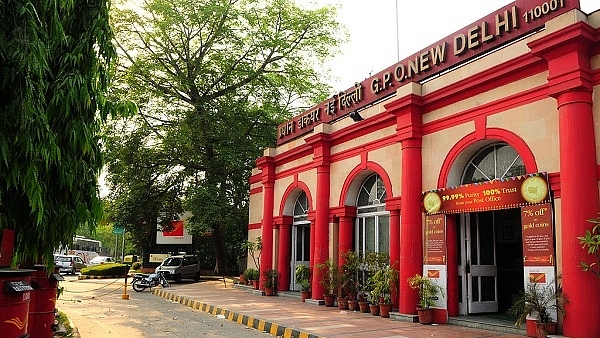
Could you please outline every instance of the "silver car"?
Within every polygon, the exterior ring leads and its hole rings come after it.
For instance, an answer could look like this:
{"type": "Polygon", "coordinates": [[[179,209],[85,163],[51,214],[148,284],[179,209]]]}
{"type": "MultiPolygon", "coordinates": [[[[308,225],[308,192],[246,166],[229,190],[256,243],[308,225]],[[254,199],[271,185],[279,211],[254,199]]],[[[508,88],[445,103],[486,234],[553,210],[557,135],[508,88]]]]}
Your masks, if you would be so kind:
{"type": "Polygon", "coordinates": [[[181,281],[184,278],[194,279],[195,281],[199,281],[200,277],[200,264],[197,258],[192,255],[178,255],[174,256],[167,257],[155,270],[155,274],[162,270],[166,279],[173,280],[177,283],[181,281]]]}
{"type": "Polygon", "coordinates": [[[78,256],[74,255],[55,255],[54,260],[55,266],[59,267],[59,272],[64,272],[70,274],[74,274],[77,272],[81,271],[81,269],[87,267],[82,258],[78,256]]]}

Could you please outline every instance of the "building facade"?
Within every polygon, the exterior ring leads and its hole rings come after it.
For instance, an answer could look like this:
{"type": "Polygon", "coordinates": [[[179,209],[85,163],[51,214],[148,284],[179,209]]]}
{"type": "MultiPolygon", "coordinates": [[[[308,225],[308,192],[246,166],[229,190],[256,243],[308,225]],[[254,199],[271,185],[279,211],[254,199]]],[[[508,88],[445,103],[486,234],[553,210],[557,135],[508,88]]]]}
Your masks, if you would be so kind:
{"type": "MultiPolygon", "coordinates": [[[[294,281],[294,268],[300,264],[312,267],[330,258],[340,263],[340,254],[348,250],[386,252],[400,275],[395,305],[400,313],[415,314],[419,294],[408,287],[407,278],[417,273],[427,275],[445,290],[436,305],[436,321],[445,322],[448,317],[480,313],[504,313],[511,304],[511,296],[527,283],[560,284],[568,298],[565,317],[560,319],[562,331],[568,337],[596,337],[600,329],[600,313],[600,280],[591,273],[582,271],[578,263],[591,260],[576,238],[592,227],[588,219],[596,218],[600,210],[598,189],[600,138],[600,94],[600,12],[582,14],[577,0],[516,1],[334,96],[278,127],[278,147],[266,149],[251,177],[249,240],[262,236],[261,271],[272,268],[280,272],[279,290],[299,290],[294,281]]],[[[319,271],[312,269],[312,299],[323,299],[319,271]]]]}

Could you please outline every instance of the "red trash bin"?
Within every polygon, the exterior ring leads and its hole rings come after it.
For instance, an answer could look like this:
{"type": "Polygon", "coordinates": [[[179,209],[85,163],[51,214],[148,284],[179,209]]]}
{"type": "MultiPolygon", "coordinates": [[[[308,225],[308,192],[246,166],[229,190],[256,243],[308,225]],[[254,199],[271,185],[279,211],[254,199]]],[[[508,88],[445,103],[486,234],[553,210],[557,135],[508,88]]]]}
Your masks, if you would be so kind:
{"type": "Polygon", "coordinates": [[[33,289],[31,292],[29,308],[29,313],[27,330],[31,338],[53,338],[54,334],[52,326],[55,319],[55,308],[58,282],[65,279],[56,271],[48,276],[44,265],[36,265],[31,280],[31,285],[33,289]]]}
{"type": "Polygon", "coordinates": [[[31,277],[34,270],[22,269],[0,269],[0,283],[2,286],[2,292],[0,292],[0,330],[2,337],[11,338],[28,338],[27,327],[31,286],[30,287],[31,277]]]}

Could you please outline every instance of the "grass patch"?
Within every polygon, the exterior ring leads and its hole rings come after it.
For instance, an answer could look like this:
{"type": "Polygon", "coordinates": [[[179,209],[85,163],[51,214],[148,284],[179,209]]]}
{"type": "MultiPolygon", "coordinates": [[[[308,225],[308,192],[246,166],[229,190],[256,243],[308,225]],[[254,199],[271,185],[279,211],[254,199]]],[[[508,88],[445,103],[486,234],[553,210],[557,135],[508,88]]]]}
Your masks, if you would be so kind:
{"type": "Polygon", "coordinates": [[[67,317],[63,312],[59,311],[57,311],[57,313],[55,317],[59,325],[59,327],[64,327],[66,331],[66,335],[63,337],[67,337],[69,338],[74,337],[73,334],[73,330],[67,317]]]}

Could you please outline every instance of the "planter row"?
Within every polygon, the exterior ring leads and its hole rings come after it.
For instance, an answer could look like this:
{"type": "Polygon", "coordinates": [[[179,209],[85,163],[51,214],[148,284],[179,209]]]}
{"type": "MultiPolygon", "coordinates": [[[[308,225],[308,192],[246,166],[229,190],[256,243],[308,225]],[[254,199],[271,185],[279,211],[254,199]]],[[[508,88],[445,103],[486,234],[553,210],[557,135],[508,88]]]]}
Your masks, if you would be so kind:
{"type": "MultiPolygon", "coordinates": [[[[343,310],[358,311],[365,313],[370,313],[376,316],[378,315],[385,318],[389,318],[389,314],[392,308],[392,304],[380,303],[378,304],[370,303],[366,301],[350,300],[347,298],[337,297],[338,304],[338,308],[343,310]]],[[[325,305],[327,307],[334,307],[336,296],[324,295],[325,305]]]]}

